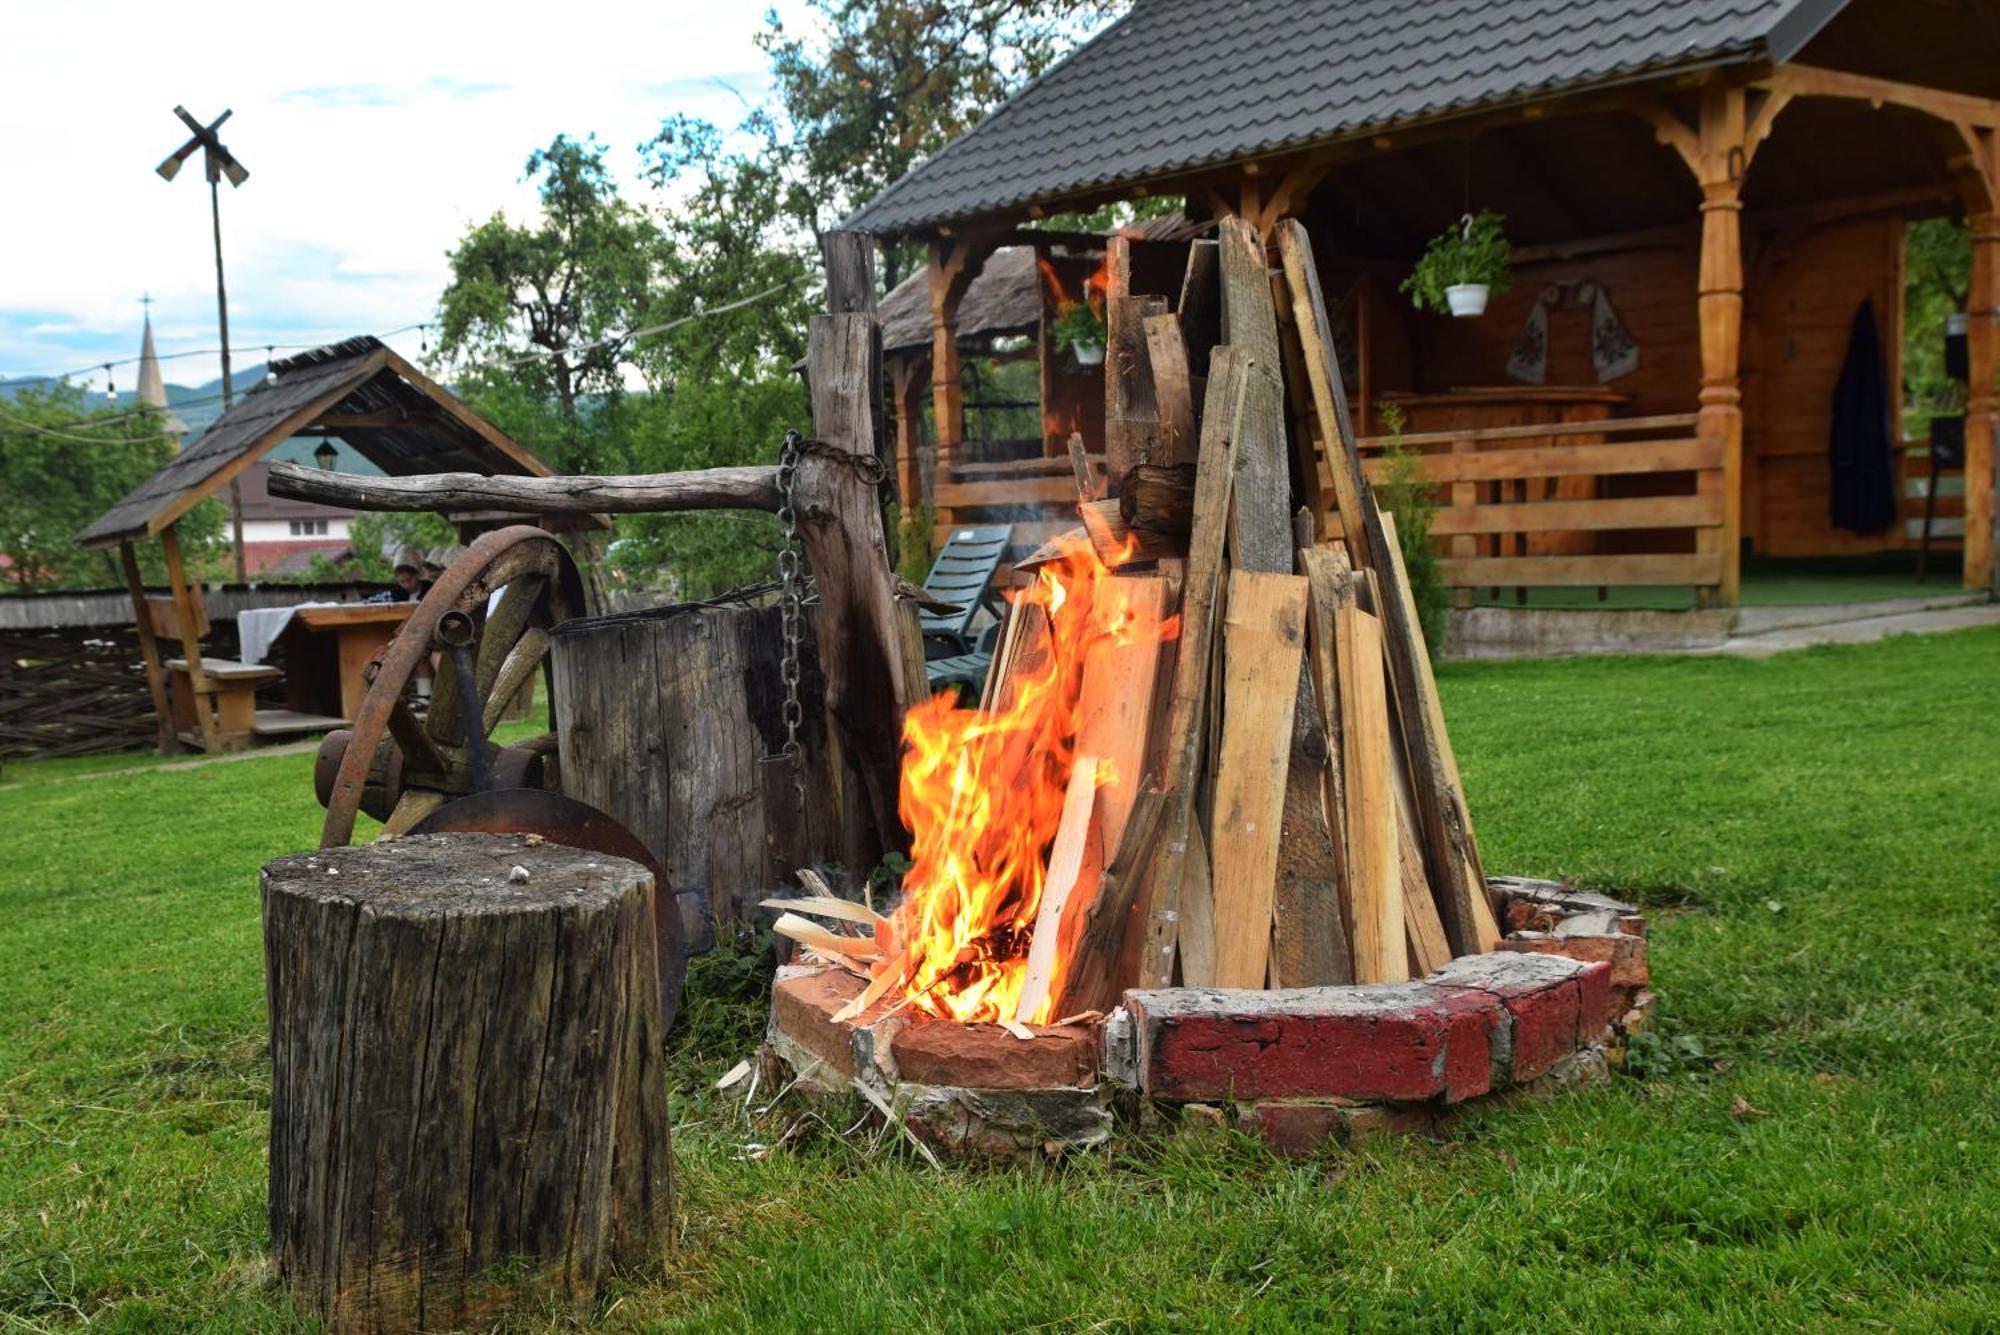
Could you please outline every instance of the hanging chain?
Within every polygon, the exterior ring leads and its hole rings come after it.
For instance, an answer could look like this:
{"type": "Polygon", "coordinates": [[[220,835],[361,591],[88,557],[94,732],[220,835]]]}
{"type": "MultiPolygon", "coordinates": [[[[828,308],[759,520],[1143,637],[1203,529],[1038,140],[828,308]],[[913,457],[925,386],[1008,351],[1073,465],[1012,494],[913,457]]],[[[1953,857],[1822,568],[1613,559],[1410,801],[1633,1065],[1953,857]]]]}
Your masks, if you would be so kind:
{"type": "Polygon", "coordinates": [[[787,431],[783,444],[777,478],[781,501],[777,516],[782,536],[778,560],[783,641],[781,675],[785,690],[782,712],[786,733],[783,755],[795,756],[800,750],[798,735],[803,716],[800,694],[800,655],[804,594],[804,582],[793,493],[797,466],[803,451],[803,439],[797,431],[787,431]]]}

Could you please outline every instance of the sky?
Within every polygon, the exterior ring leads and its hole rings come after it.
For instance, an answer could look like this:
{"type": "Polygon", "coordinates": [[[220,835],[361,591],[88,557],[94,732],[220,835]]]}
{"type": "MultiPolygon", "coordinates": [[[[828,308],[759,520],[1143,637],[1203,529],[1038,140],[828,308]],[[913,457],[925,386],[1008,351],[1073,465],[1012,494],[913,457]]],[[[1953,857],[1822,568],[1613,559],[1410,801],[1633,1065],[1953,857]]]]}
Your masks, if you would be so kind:
{"type": "MultiPolygon", "coordinates": [[[[65,0],[9,6],[0,30],[0,133],[9,149],[0,202],[0,378],[45,374],[137,356],[146,294],[167,381],[198,385],[219,376],[210,205],[198,155],[171,184],[153,169],[189,137],[172,110],[181,104],[205,123],[231,108],[220,137],[252,175],[238,190],[223,182],[221,208],[232,345],[239,366],[263,362],[266,344],[309,345],[434,320],[449,250],[469,225],[502,210],[521,220],[533,216],[534,191],[520,179],[528,154],[560,133],[599,136],[622,183],[636,184],[639,145],[676,112],[733,126],[769,92],[765,58],[753,43],[767,5],[576,0],[548,3],[352,0],[321,10],[224,1],[185,6],[133,0],[65,0]]],[[[408,356],[420,351],[423,332],[409,329],[386,340],[408,356]]],[[[117,389],[132,389],[136,365],[113,369],[117,389]]],[[[101,368],[77,381],[105,387],[101,368]]]]}

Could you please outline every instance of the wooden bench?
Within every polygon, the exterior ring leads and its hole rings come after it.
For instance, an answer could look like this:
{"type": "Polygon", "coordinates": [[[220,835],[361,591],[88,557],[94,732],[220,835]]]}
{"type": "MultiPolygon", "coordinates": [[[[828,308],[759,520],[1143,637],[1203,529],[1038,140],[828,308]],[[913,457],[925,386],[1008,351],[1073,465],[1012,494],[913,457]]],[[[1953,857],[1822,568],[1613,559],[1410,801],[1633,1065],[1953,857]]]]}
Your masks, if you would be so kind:
{"type": "Polygon", "coordinates": [[[280,679],[283,674],[278,668],[203,657],[192,662],[185,657],[167,659],[169,696],[175,729],[190,743],[218,750],[234,750],[246,745],[257,728],[256,690],[259,683],[280,679]],[[211,710],[212,729],[202,729],[203,710],[211,710]]]}

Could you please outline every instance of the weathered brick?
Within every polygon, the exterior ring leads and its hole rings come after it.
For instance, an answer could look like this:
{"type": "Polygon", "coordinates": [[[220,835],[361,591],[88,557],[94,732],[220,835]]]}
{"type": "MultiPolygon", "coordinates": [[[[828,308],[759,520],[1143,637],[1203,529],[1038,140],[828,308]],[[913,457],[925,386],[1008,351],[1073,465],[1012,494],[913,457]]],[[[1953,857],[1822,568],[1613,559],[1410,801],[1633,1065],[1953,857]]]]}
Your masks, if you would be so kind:
{"type": "Polygon", "coordinates": [[[1153,1097],[1193,1100],[1340,1096],[1358,1099],[1422,1100],[1444,1092],[1447,1019],[1442,997],[1423,984],[1386,985],[1273,990],[1179,989],[1128,992],[1125,1003],[1136,1019],[1140,1089],[1153,1097]]]}
{"type": "Polygon", "coordinates": [[[1374,1104],[1340,1109],[1341,1132],[1344,1142],[1350,1147],[1359,1148],[1386,1135],[1435,1135],[1438,1129],[1437,1116],[1431,1107],[1420,1104],[1374,1104]]]}
{"type": "Polygon", "coordinates": [[[1267,1100],[1243,1106],[1239,1126],[1245,1133],[1257,1135],[1272,1151],[1287,1157],[1306,1157],[1343,1138],[1342,1114],[1352,1105],[1342,1100],[1267,1100]]]}
{"type": "Polygon", "coordinates": [[[1613,930],[1597,933],[1565,933],[1513,932],[1500,943],[1502,949],[1526,953],[1555,954],[1586,962],[1608,964],[1611,970],[1610,983],[1616,987],[1641,987],[1649,980],[1648,943],[1645,937],[1613,930]]]}
{"type": "MultiPolygon", "coordinates": [[[[1431,975],[1429,982],[1441,988],[1457,988],[1497,998],[1505,1007],[1511,1021],[1507,1077],[1516,1083],[1537,1077],[1577,1044],[1583,1004],[1582,978],[1593,970],[1608,980],[1607,966],[1581,963],[1559,955],[1500,951],[1456,959],[1431,975]]],[[[1599,1014],[1608,1006],[1608,995],[1595,980],[1592,986],[1592,1005],[1599,1014]]]]}
{"type": "Polygon", "coordinates": [[[781,968],[773,986],[771,1024],[796,1044],[820,1058],[840,1074],[851,1079],[856,1070],[851,1030],[847,1024],[834,1024],[832,1017],[865,987],[863,981],[840,969],[787,966],[781,968]]]}
{"type": "Polygon", "coordinates": [[[900,1028],[889,1045],[901,1078],[919,1083],[980,1089],[1044,1089],[1093,1086],[1097,1081],[1099,1044],[1095,1025],[1031,1026],[1037,1038],[1025,1041],[994,1024],[959,1025],[948,1021],[918,1019],[900,1028]]]}
{"type": "Polygon", "coordinates": [[[1502,1004],[1489,994],[1453,989],[1438,989],[1447,1019],[1443,1094],[1447,1102],[1455,1102],[1485,1094],[1494,1087],[1495,1057],[1502,1057],[1504,1079],[1504,1044],[1495,1044],[1507,1020],[1502,1004]]]}

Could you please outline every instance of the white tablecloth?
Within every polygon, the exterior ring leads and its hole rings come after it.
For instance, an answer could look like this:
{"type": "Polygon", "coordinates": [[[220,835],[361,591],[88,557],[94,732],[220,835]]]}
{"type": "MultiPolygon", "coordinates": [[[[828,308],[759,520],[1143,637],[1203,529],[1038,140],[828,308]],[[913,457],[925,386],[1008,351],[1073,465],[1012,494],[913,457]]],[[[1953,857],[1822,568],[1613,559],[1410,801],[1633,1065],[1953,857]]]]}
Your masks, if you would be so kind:
{"type": "Polygon", "coordinates": [[[247,609],[239,613],[237,618],[240,646],[240,661],[250,665],[262,663],[299,608],[341,606],[337,601],[313,601],[285,607],[247,609]]]}

